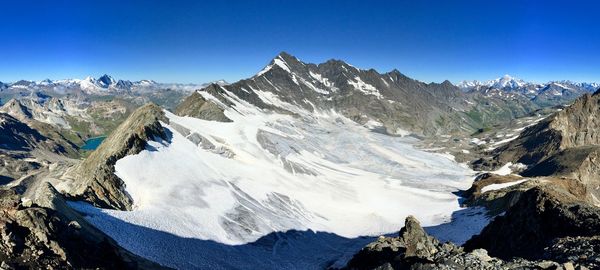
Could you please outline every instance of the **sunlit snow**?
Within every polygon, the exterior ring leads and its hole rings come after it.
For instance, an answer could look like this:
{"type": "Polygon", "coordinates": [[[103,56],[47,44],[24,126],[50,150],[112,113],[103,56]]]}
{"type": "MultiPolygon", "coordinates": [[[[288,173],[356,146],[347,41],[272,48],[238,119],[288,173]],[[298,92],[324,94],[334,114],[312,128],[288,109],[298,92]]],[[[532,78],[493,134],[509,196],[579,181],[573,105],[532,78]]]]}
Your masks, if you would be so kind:
{"type": "Polygon", "coordinates": [[[522,179],[524,180],[519,180],[511,182],[504,183],[498,184],[493,184],[486,186],[482,188],[481,193],[484,193],[488,191],[498,190],[501,189],[516,185],[524,182],[528,180],[529,179],[522,179]]]}

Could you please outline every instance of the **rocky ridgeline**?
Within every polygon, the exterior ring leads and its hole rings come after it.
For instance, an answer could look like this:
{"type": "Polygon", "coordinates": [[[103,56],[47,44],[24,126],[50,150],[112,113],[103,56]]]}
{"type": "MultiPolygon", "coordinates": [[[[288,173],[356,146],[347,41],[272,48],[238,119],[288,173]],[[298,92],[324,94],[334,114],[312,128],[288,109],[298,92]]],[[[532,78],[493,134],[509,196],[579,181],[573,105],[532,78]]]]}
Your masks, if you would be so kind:
{"type": "Polygon", "coordinates": [[[381,237],[375,242],[368,245],[352,258],[345,269],[379,269],[383,270],[394,269],[516,269],[561,269],[562,265],[556,262],[543,260],[537,261],[530,261],[522,259],[516,259],[507,261],[489,256],[485,249],[475,249],[468,252],[463,248],[450,243],[441,243],[426,233],[414,217],[410,216],[405,220],[405,225],[401,230],[398,237],[381,237]]]}
{"type": "MultiPolygon", "coordinates": [[[[547,255],[545,251],[554,243],[565,237],[588,237],[600,235],[600,208],[588,204],[583,200],[577,197],[558,185],[540,185],[525,191],[517,202],[507,210],[505,214],[497,217],[477,235],[465,243],[464,247],[469,250],[477,248],[484,248],[489,251],[491,255],[505,259],[520,257],[533,260],[545,258],[550,259],[557,259],[547,255]]],[[[598,262],[594,262],[590,267],[595,267],[598,262]]]]}
{"type": "Polygon", "coordinates": [[[67,140],[55,130],[52,126],[39,122],[33,120],[29,121],[22,121],[8,114],[0,112],[0,149],[15,151],[30,151],[37,149],[52,152],[58,154],[72,156],[76,155],[77,147],[67,140]]]}
{"type": "Polygon", "coordinates": [[[125,191],[123,181],[114,174],[114,166],[118,160],[128,155],[136,154],[146,149],[148,140],[169,140],[170,136],[165,131],[160,122],[169,123],[161,108],[154,104],[148,104],[141,107],[134,112],[108,137],[102,143],[95,151],[75,168],[66,175],[74,183],[74,187],[69,191],[69,195],[75,199],[87,201],[99,207],[126,210],[131,210],[132,200],[125,191]]]}
{"type": "Polygon", "coordinates": [[[492,153],[493,156],[491,160],[482,159],[474,165],[482,168],[495,166],[509,162],[520,163],[528,165],[534,165],[563,150],[581,146],[600,145],[600,136],[598,130],[600,126],[600,106],[599,102],[600,98],[600,94],[597,92],[592,95],[586,94],[575,101],[572,105],[561,111],[554,114],[534,125],[525,129],[518,138],[496,149],[492,153]]]}
{"type": "MultiPolygon", "coordinates": [[[[66,157],[70,152],[65,151],[61,143],[46,135],[50,131],[36,126],[36,120],[29,119],[24,123],[6,114],[0,113],[0,155],[4,163],[0,168],[0,179],[5,183],[0,189],[0,269],[161,269],[161,266],[134,255],[120,247],[114,240],[88,223],[85,218],[68,206],[63,195],[58,192],[49,182],[56,183],[57,179],[51,179],[56,173],[63,174],[65,171],[54,172],[62,159],[74,162],[66,157]],[[49,158],[57,164],[50,164],[43,158],[49,158]]],[[[83,199],[99,206],[124,209],[129,209],[131,201],[123,190],[122,182],[114,174],[114,165],[118,158],[144,150],[148,139],[169,139],[158,121],[167,121],[162,111],[158,106],[150,104],[139,109],[121,126],[119,130],[108,138],[103,146],[75,168],[77,177],[71,180],[75,188],[69,198],[83,199]]]]}
{"type": "Polygon", "coordinates": [[[21,188],[0,188],[0,243],[0,269],[162,269],[158,265],[137,256],[125,250],[103,233],[92,226],[80,215],[68,207],[63,197],[49,183],[44,183],[24,195],[21,188]]]}

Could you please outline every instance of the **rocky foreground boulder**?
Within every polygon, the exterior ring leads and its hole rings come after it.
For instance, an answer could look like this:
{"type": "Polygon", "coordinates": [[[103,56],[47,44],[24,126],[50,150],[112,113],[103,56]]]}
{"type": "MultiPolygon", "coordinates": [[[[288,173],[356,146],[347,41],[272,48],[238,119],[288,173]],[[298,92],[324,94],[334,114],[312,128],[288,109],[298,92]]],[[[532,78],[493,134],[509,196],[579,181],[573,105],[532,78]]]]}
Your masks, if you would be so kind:
{"type": "Polygon", "coordinates": [[[133,155],[145,150],[149,140],[169,140],[169,136],[160,122],[169,123],[160,107],[154,104],[147,104],[134,111],[123,123],[104,140],[100,146],[66,176],[72,181],[73,187],[68,193],[74,199],[87,201],[98,207],[126,210],[131,210],[133,201],[125,191],[123,181],[114,174],[115,170],[114,166],[118,160],[128,155],[133,155]]]}
{"type": "Polygon", "coordinates": [[[123,249],[113,240],[89,224],[86,220],[67,205],[63,197],[49,183],[41,183],[36,188],[27,190],[24,194],[21,187],[0,189],[0,254],[0,269],[162,269],[163,267],[135,255],[123,249]]]}
{"type": "Polygon", "coordinates": [[[546,258],[545,249],[550,247],[555,241],[565,237],[578,237],[582,236],[589,237],[600,235],[600,208],[588,204],[564,190],[553,185],[546,185],[529,189],[520,197],[519,201],[508,210],[505,215],[496,217],[480,234],[475,236],[464,244],[465,249],[470,250],[478,248],[484,248],[489,251],[491,255],[505,259],[520,257],[533,260],[546,258]]]}
{"type": "Polygon", "coordinates": [[[462,248],[451,243],[442,243],[426,233],[414,217],[408,216],[405,222],[405,227],[401,229],[398,237],[381,237],[376,241],[366,246],[350,260],[345,269],[351,270],[368,269],[417,269],[421,270],[430,269],[560,269],[561,264],[550,261],[530,261],[519,259],[507,261],[489,256],[485,249],[477,249],[467,252],[462,248]]]}

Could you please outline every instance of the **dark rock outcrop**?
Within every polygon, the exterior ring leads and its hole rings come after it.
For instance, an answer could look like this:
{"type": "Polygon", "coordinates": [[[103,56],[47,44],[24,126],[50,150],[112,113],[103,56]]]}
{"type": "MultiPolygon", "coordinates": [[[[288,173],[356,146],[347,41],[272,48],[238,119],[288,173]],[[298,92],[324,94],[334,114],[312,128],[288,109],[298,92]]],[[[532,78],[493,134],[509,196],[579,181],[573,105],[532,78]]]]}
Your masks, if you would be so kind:
{"type": "Polygon", "coordinates": [[[465,245],[466,250],[473,250],[479,248],[483,248],[489,251],[491,255],[506,259],[517,257],[532,259],[543,259],[544,250],[556,239],[569,236],[591,236],[600,234],[600,208],[589,205],[563,188],[559,188],[555,185],[547,185],[533,188],[521,195],[519,201],[508,210],[504,216],[498,216],[478,235],[469,240],[465,245]]]}
{"type": "MultiPolygon", "coordinates": [[[[188,116],[201,119],[213,121],[226,122],[231,122],[232,120],[225,116],[223,108],[219,107],[215,102],[207,100],[196,90],[192,95],[188,96],[182,103],[177,106],[175,110],[175,114],[182,116],[188,116]]],[[[217,85],[215,85],[210,87],[221,87],[217,85]]]]}
{"type": "Polygon", "coordinates": [[[99,207],[130,210],[132,205],[132,200],[125,191],[123,181],[116,176],[114,166],[118,160],[128,155],[136,154],[145,149],[149,140],[170,140],[160,121],[169,123],[161,108],[153,104],[148,104],[141,107],[134,112],[114,131],[103,141],[101,145],[72,171],[67,174],[74,182],[74,187],[69,193],[73,198],[87,201],[99,207]]]}
{"type": "Polygon", "coordinates": [[[0,112],[0,149],[9,150],[26,151],[30,151],[34,149],[44,150],[58,154],[72,156],[76,154],[76,146],[67,140],[52,127],[46,124],[40,122],[34,121],[23,122],[8,114],[0,112]]]}
{"type": "Polygon", "coordinates": [[[597,236],[585,237],[567,237],[558,239],[553,242],[551,246],[547,247],[544,251],[543,258],[551,258],[556,261],[563,263],[576,262],[577,264],[584,265],[589,269],[600,269],[600,236],[596,235],[597,236]]]}
{"type": "Polygon", "coordinates": [[[560,264],[550,261],[529,261],[521,259],[506,261],[489,256],[485,249],[477,249],[467,252],[451,243],[441,243],[434,238],[426,234],[415,218],[410,216],[406,219],[405,226],[400,232],[400,237],[381,237],[376,241],[366,246],[350,260],[345,269],[413,269],[417,270],[438,269],[557,269],[560,264]]]}
{"type": "Polygon", "coordinates": [[[25,197],[19,193],[17,189],[0,189],[0,210],[2,214],[0,218],[0,260],[2,269],[161,269],[162,267],[137,256],[121,248],[110,238],[92,226],[82,217],[67,206],[62,196],[49,183],[42,183],[29,197],[25,197]]]}

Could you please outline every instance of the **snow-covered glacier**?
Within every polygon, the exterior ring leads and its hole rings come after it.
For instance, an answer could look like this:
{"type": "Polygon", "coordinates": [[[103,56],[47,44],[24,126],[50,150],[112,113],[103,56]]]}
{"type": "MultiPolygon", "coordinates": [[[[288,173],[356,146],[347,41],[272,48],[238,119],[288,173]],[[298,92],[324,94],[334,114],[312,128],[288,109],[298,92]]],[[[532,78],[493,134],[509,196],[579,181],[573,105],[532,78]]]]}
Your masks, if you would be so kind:
{"type": "MultiPolygon", "coordinates": [[[[283,104],[277,98],[259,92],[263,100],[294,112],[290,114],[262,110],[232,96],[228,97],[235,106],[228,106],[224,114],[234,122],[218,122],[178,116],[166,111],[169,122],[162,125],[169,131],[170,139],[150,142],[146,151],[118,160],[115,173],[126,183],[126,190],[135,202],[133,211],[100,210],[81,203],[72,203],[75,208],[86,213],[90,221],[132,252],[171,267],[190,269],[246,268],[319,269],[339,263],[372,239],[364,237],[398,232],[407,215],[414,215],[427,227],[449,222],[453,213],[461,211],[455,191],[468,188],[472,182],[473,171],[443,155],[421,151],[413,146],[417,138],[384,135],[330,110],[307,111],[289,104],[283,104]]],[[[206,93],[201,93],[208,99],[215,100],[206,93]]]]}

